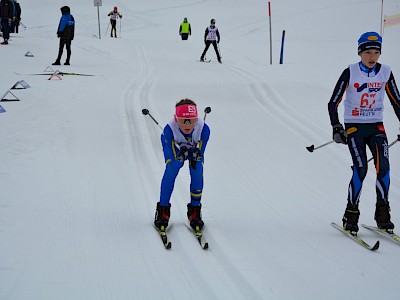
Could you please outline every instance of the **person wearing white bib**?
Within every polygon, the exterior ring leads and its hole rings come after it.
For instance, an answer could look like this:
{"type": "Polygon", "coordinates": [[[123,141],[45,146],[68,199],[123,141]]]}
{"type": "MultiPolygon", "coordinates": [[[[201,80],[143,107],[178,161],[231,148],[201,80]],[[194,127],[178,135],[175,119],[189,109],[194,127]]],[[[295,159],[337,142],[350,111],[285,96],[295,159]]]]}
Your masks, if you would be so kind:
{"type": "Polygon", "coordinates": [[[117,7],[115,6],[113,10],[107,15],[110,16],[111,32],[111,37],[113,37],[117,38],[117,32],[116,25],[118,16],[121,20],[122,16],[119,12],[117,7]]]}
{"type": "Polygon", "coordinates": [[[201,56],[200,61],[204,62],[205,56],[211,44],[213,45],[217,57],[218,63],[222,63],[220,54],[218,50],[218,45],[220,41],[220,36],[218,28],[215,25],[215,19],[211,19],[210,24],[210,26],[206,28],[204,38],[205,48],[201,56]]]}
{"type": "Polygon", "coordinates": [[[204,153],[210,136],[210,130],[207,124],[203,120],[198,118],[198,115],[196,103],[190,99],[183,99],[176,104],[174,117],[164,128],[161,139],[165,161],[165,171],[161,182],[160,195],[160,199],[156,207],[156,212],[154,221],[154,225],[161,230],[165,230],[169,223],[171,206],[170,199],[173,191],[176,178],[180,170],[184,165],[185,161],[188,161],[190,177],[191,177],[190,188],[190,201],[187,205],[187,216],[191,226],[195,231],[200,230],[204,225],[201,213],[201,201],[204,182],[203,177],[204,153]]]}
{"type": "Polygon", "coordinates": [[[367,173],[368,165],[366,148],[368,147],[372,154],[376,171],[376,206],[374,218],[378,227],[392,233],[395,226],[391,221],[389,201],[390,169],[389,160],[388,141],[383,123],[384,97],[386,93],[397,117],[400,121],[400,95],[390,66],[377,63],[381,54],[382,38],[377,32],[366,32],[358,39],[358,54],[362,60],[357,63],[352,64],[344,70],[338,81],[328,104],[328,108],[331,124],[333,128],[333,140],[337,143],[347,144],[353,161],[353,174],[348,189],[347,204],[343,218],[343,228],[354,235],[358,233],[359,204],[362,185],[367,173]],[[344,128],[339,120],[338,107],[344,97],[344,128]]]}

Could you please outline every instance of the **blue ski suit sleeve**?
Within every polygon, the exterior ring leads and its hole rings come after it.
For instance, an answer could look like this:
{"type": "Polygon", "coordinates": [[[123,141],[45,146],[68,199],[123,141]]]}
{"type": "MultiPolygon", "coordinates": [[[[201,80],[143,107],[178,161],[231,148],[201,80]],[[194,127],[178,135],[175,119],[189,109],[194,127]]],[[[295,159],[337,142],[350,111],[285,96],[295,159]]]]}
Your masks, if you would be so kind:
{"type": "Polygon", "coordinates": [[[169,125],[166,125],[161,136],[161,144],[162,144],[165,161],[167,164],[167,162],[175,159],[176,150],[175,148],[172,130],[169,125]]]}

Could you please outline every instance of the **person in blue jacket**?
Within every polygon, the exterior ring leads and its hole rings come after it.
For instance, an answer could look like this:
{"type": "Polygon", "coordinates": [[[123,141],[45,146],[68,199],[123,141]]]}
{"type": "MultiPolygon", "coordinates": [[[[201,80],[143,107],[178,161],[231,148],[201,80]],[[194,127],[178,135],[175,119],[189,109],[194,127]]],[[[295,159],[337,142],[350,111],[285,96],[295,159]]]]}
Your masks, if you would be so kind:
{"type": "Polygon", "coordinates": [[[67,5],[60,8],[62,14],[57,31],[57,35],[60,39],[58,56],[56,60],[52,65],[60,65],[64,46],[66,47],[67,53],[67,58],[64,65],[70,65],[71,49],[71,43],[74,38],[75,22],[74,17],[70,13],[70,9],[67,5]]]}
{"type": "Polygon", "coordinates": [[[210,134],[210,130],[207,124],[203,120],[198,118],[198,115],[196,103],[190,99],[183,99],[176,104],[174,118],[166,125],[161,136],[161,141],[166,165],[164,174],[162,178],[160,192],[160,200],[157,204],[154,223],[157,228],[164,230],[168,225],[171,205],[170,200],[174,187],[175,180],[180,170],[186,161],[188,162],[191,179],[190,188],[190,203],[187,204],[187,216],[191,227],[195,230],[200,230],[204,225],[201,214],[201,200],[203,188],[203,173],[204,155],[210,134]]]}

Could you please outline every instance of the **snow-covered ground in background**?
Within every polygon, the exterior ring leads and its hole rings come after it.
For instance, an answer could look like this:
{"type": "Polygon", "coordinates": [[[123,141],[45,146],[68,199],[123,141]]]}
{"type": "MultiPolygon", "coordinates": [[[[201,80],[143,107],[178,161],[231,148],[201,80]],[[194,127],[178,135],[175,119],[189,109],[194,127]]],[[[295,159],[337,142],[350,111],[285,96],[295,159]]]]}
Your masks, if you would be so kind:
{"type": "MultiPolygon", "coordinates": [[[[400,274],[399,246],[361,228],[360,235],[368,242],[382,241],[377,253],[364,250],[329,225],[331,221],[340,222],[345,207],[351,160],[346,146],[332,144],[311,154],[304,147],[329,142],[332,134],[326,105],[343,68],[357,61],[357,40],[363,31],[380,31],[381,0],[272,1],[273,65],[269,64],[269,33],[267,0],[190,0],[104,1],[100,8],[101,36],[98,40],[97,10],[92,1],[21,0],[22,21],[28,28],[10,36],[10,45],[0,47],[0,94],[5,93],[16,81],[25,80],[32,88],[12,91],[21,101],[0,103],[7,111],[0,116],[0,299],[14,300],[41,299],[252,299],[398,299],[397,281],[400,274]],[[194,98],[202,112],[209,105],[213,111],[206,117],[211,131],[205,162],[203,204],[204,231],[211,248],[203,252],[187,228],[186,204],[189,200],[189,178],[187,168],[181,170],[173,193],[170,238],[173,244],[170,252],[164,249],[152,225],[164,163],[159,139],[160,130],[150,118],[142,115],[141,110],[146,107],[162,126],[172,118],[175,103],[185,97],[194,98]],[[72,76],[49,80],[47,76],[17,75],[43,72],[55,60],[58,48],[56,33],[62,5],[69,5],[76,20],[76,37],[72,44],[71,66],[59,66],[60,71],[97,75],[92,77],[72,76]],[[203,33],[211,18],[215,18],[221,34],[222,65],[218,64],[212,48],[206,55],[213,61],[208,64],[198,62],[203,48],[203,33]],[[119,38],[109,38],[107,14],[116,5],[123,16],[119,38]],[[193,32],[188,41],[181,41],[178,35],[179,25],[185,16],[190,20],[193,32]],[[282,29],[286,31],[284,65],[278,65],[282,29]],[[24,57],[29,50],[35,57],[24,57]]],[[[390,65],[399,85],[400,81],[400,26],[385,28],[381,62],[390,65]]],[[[400,227],[400,145],[390,148],[392,180],[390,196],[393,222],[400,227]]],[[[374,225],[375,181],[372,163],[362,192],[360,222],[374,225]]],[[[387,100],[385,122],[390,142],[396,139],[400,124],[387,100]]],[[[400,12],[398,0],[386,0],[383,14],[390,15],[400,12]]]]}

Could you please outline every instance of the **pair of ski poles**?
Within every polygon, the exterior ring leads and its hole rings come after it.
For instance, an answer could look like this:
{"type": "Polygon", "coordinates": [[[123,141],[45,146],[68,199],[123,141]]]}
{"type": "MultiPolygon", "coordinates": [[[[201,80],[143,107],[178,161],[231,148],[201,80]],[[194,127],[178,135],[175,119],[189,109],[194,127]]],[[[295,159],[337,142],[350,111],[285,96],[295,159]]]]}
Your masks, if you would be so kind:
{"type": "MultiPolygon", "coordinates": [[[[155,118],[151,115],[148,109],[142,109],[142,114],[145,115],[149,115],[149,116],[157,125],[159,127],[162,132],[163,130],[163,129],[159,124],[155,118]]],[[[203,120],[205,121],[206,119],[207,113],[208,115],[211,111],[211,108],[210,107],[206,107],[204,110],[204,116],[203,120]]]]}
{"type": "MultiPolygon", "coordinates": [[[[314,144],[307,147],[305,148],[310,152],[312,152],[316,150],[324,147],[334,142],[334,140],[330,140],[332,141],[327,142],[316,147],[315,148],[314,144]]],[[[397,139],[393,141],[393,142],[388,145],[388,149],[389,148],[395,144],[399,141],[400,141],[400,133],[398,136],[397,134],[397,139]]],[[[367,160],[367,163],[371,161],[373,158],[372,156],[371,158],[367,160]]]]}
{"type": "MultiPolygon", "coordinates": [[[[121,38],[121,32],[122,22],[122,18],[119,18],[120,21],[119,22],[120,26],[119,31],[119,38],[121,38]]],[[[108,24],[104,37],[107,35],[108,30],[111,23],[111,19],[108,23],[108,24]]]]}

